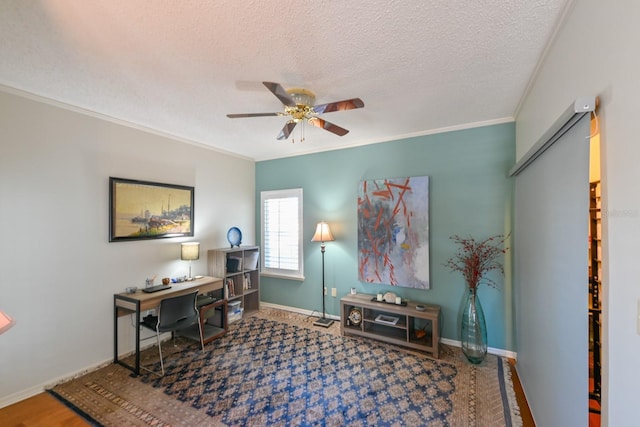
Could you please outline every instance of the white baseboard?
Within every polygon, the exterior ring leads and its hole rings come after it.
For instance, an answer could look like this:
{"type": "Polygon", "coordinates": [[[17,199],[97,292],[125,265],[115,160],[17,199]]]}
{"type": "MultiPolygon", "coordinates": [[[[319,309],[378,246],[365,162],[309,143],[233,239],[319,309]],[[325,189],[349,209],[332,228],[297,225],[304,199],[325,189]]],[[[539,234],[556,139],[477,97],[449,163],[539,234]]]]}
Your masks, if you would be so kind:
{"type": "MultiPolygon", "coordinates": [[[[507,358],[517,359],[517,353],[512,351],[490,347],[488,347],[488,353],[491,354],[507,358]]],[[[440,342],[447,345],[460,348],[461,346],[460,341],[443,338],[441,338],[440,342]]]]}
{"type": "Polygon", "coordinates": [[[34,386],[16,393],[3,397],[0,401],[0,409],[5,407],[19,402],[26,399],[34,396],[41,393],[45,390],[45,384],[34,386]]]}
{"type": "MultiPolygon", "coordinates": [[[[294,307],[285,306],[271,303],[263,302],[261,300],[260,305],[261,308],[271,308],[283,310],[305,315],[310,316],[314,316],[321,317],[322,313],[316,310],[307,310],[294,307]]],[[[326,314],[325,318],[326,317],[335,320],[339,321],[341,317],[334,315],[326,314]]]]}
{"type": "MultiPolygon", "coordinates": [[[[297,313],[310,316],[321,315],[318,311],[313,311],[270,303],[264,302],[260,302],[261,307],[278,309],[297,313]]],[[[517,359],[517,353],[512,351],[490,347],[489,348],[487,353],[508,358],[517,359]]],[[[444,344],[456,347],[461,347],[460,341],[443,338],[439,341],[444,344]]],[[[326,314],[326,317],[340,322],[340,316],[326,314]]]]}
{"type": "MultiPolygon", "coordinates": [[[[0,398],[0,409],[42,393],[60,383],[66,382],[78,377],[94,371],[113,363],[113,357],[96,364],[71,373],[65,374],[56,378],[50,379],[43,383],[28,388],[7,396],[0,398]]],[[[156,345],[156,338],[155,335],[142,339],[141,340],[140,352],[156,345]],[[153,342],[147,343],[143,342],[153,337],[153,342]]],[[[119,359],[125,358],[130,355],[134,354],[135,350],[131,350],[120,354],[119,359]]],[[[162,342],[171,339],[171,333],[166,333],[160,336],[162,342]]]]}
{"type": "Polygon", "coordinates": [[[82,369],[73,373],[66,374],[59,377],[47,380],[47,382],[39,384],[4,397],[0,401],[0,409],[44,392],[46,389],[51,388],[55,385],[60,383],[65,382],[113,363],[113,358],[109,359],[87,368],[82,369]]]}

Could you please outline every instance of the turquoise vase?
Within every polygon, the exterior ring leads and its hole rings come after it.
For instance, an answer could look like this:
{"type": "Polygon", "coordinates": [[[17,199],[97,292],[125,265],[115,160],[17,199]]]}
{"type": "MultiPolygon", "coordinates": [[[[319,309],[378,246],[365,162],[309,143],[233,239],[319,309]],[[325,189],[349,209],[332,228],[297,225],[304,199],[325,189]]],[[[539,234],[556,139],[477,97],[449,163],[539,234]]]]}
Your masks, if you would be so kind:
{"type": "Polygon", "coordinates": [[[462,350],[467,359],[473,364],[480,364],[484,359],[487,353],[487,336],[485,319],[482,307],[479,299],[477,295],[477,289],[468,287],[468,289],[461,319],[460,338],[462,350]]]}

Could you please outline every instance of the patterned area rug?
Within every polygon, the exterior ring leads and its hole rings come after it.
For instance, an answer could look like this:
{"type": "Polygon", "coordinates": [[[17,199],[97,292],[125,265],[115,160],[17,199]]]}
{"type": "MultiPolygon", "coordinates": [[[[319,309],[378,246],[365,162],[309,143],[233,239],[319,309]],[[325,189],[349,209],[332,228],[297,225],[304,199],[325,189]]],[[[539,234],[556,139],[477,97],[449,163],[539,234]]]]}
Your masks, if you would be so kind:
{"type": "MultiPolygon", "coordinates": [[[[337,321],[328,329],[311,326],[313,318],[277,310],[262,310],[257,315],[233,324],[226,336],[207,345],[204,354],[193,341],[180,341],[176,349],[171,341],[164,343],[166,376],[160,378],[150,373],[136,378],[119,365],[111,365],[55,387],[50,392],[97,425],[182,425],[279,426],[297,425],[320,426],[417,425],[440,426],[509,426],[521,424],[507,364],[501,357],[489,356],[479,367],[468,364],[457,350],[443,346],[443,359],[436,360],[422,354],[369,340],[341,337],[337,321]]],[[[156,348],[150,348],[143,353],[143,364],[159,369],[156,348]]]]}

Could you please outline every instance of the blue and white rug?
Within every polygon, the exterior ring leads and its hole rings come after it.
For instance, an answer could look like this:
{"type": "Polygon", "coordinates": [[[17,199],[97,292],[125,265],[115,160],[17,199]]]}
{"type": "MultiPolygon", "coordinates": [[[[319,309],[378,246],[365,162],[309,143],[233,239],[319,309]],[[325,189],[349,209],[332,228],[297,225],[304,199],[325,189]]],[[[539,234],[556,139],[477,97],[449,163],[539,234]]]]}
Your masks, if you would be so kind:
{"type": "Polygon", "coordinates": [[[395,350],[369,341],[351,339],[260,318],[250,318],[235,326],[223,339],[213,342],[212,349],[203,354],[195,348],[181,353],[180,357],[170,361],[165,378],[145,377],[157,387],[164,387],[166,393],[199,409],[203,409],[215,420],[228,425],[256,426],[269,425],[325,425],[329,426],[390,425],[446,425],[453,406],[451,396],[455,391],[454,379],[457,373],[455,366],[395,350]]]}
{"type": "MultiPolygon", "coordinates": [[[[246,318],[232,325],[227,335],[206,345],[204,354],[196,342],[180,339],[176,349],[170,340],[163,344],[166,374],[162,379],[150,373],[136,377],[123,367],[113,364],[54,387],[50,392],[94,425],[219,426],[520,426],[521,422],[506,361],[490,354],[479,366],[468,364],[458,349],[441,346],[442,359],[436,360],[423,354],[370,340],[342,337],[337,323],[328,329],[311,326],[313,319],[277,310],[260,311],[257,316],[246,318]]],[[[142,354],[144,363],[157,363],[157,348],[151,347],[142,354]]]]}

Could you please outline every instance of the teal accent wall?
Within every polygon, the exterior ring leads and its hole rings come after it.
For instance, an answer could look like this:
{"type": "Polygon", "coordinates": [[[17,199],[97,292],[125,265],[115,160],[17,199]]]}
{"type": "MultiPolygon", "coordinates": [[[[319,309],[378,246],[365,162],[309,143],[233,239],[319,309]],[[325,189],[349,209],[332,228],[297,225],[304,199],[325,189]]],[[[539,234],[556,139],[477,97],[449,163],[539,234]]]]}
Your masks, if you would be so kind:
{"type": "MultiPolygon", "coordinates": [[[[266,277],[261,278],[261,299],[266,302],[308,310],[322,311],[321,261],[320,244],[310,241],[317,222],[325,219],[330,225],[336,241],[326,243],[325,264],[325,285],[330,290],[325,300],[327,313],[339,316],[339,299],[355,287],[360,294],[391,290],[404,298],[441,305],[443,313],[442,337],[458,341],[459,315],[465,289],[462,274],[451,272],[442,264],[457,251],[450,239],[451,235],[473,236],[478,239],[511,232],[513,183],[507,175],[515,160],[515,123],[502,124],[405,139],[353,148],[261,162],[256,163],[256,241],[260,243],[260,191],[303,187],[304,195],[304,282],[266,277]],[[430,177],[430,290],[422,290],[359,282],[357,267],[357,191],[359,182],[363,180],[426,175],[430,177]],[[331,297],[331,287],[337,287],[337,297],[331,297]]],[[[497,289],[484,285],[478,291],[487,321],[489,347],[515,351],[510,259],[506,256],[506,277],[492,276],[498,283],[497,289]]],[[[312,144],[313,138],[309,137],[306,144],[312,144]]]]}

